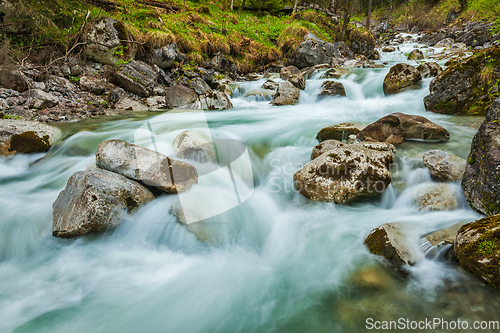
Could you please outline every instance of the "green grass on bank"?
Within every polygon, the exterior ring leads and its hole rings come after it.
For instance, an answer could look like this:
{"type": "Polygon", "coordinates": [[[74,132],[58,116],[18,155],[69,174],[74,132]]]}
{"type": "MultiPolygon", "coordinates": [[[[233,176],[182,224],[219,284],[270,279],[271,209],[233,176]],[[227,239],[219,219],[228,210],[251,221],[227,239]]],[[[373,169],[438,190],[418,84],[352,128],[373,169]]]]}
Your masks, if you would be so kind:
{"type": "Polygon", "coordinates": [[[312,10],[301,12],[299,16],[294,16],[265,12],[245,12],[231,11],[227,1],[187,1],[186,7],[183,0],[161,0],[160,2],[174,4],[180,7],[179,12],[171,12],[165,9],[142,5],[132,0],[116,0],[122,6],[116,10],[90,6],[82,1],[38,0],[17,0],[16,7],[5,11],[8,22],[13,23],[9,29],[0,30],[4,52],[8,43],[11,55],[18,59],[22,59],[28,51],[34,53],[41,57],[40,51],[52,43],[61,52],[71,48],[82,34],[81,30],[85,24],[103,17],[112,17],[123,23],[143,48],[158,48],[175,41],[181,51],[186,54],[190,62],[199,63],[212,57],[216,54],[225,54],[237,64],[241,72],[253,71],[280,59],[286,59],[302,40],[305,34],[310,31],[325,41],[333,42],[340,39],[340,25],[332,25],[329,17],[317,11],[312,10]]]}

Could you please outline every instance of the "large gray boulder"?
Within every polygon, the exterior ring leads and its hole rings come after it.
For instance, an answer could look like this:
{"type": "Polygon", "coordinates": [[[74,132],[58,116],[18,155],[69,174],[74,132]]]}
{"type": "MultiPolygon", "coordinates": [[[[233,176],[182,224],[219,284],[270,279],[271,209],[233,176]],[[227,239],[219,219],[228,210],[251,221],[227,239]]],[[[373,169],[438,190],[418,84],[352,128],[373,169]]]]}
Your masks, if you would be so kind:
{"type": "Polygon", "coordinates": [[[422,77],[421,73],[415,67],[405,63],[399,63],[392,67],[389,72],[386,76],[383,83],[383,90],[386,95],[390,95],[412,89],[416,89],[420,88],[422,77]]]}
{"type": "Polygon", "coordinates": [[[167,108],[169,109],[186,106],[194,103],[198,98],[198,96],[195,91],[185,86],[181,85],[175,85],[170,87],[165,90],[165,103],[167,108]]]}
{"type": "Polygon", "coordinates": [[[225,93],[218,91],[212,91],[204,94],[199,97],[200,108],[204,110],[224,110],[234,108],[228,97],[225,93]]]}
{"type": "Polygon", "coordinates": [[[395,222],[396,223],[386,223],[372,230],[365,240],[365,244],[371,253],[382,256],[396,267],[400,268],[406,265],[414,265],[422,259],[421,255],[412,244],[408,244],[407,237],[410,232],[407,224],[395,222]]]}
{"type": "Polygon", "coordinates": [[[91,26],[86,33],[86,44],[85,49],[86,57],[89,59],[102,64],[115,65],[118,60],[127,61],[134,58],[137,51],[137,44],[129,41],[133,38],[123,23],[122,23],[110,18],[104,18],[96,24],[91,26]]]}
{"type": "Polygon", "coordinates": [[[357,199],[376,196],[382,193],[391,183],[391,177],[389,169],[394,157],[392,150],[377,150],[372,147],[367,147],[360,143],[348,145],[343,145],[329,149],[296,172],[294,176],[294,186],[303,195],[311,200],[324,201],[332,201],[341,204],[357,199]]]}
{"type": "Polygon", "coordinates": [[[60,135],[60,130],[52,126],[41,123],[37,121],[18,120],[6,119],[0,119],[0,155],[10,155],[16,153],[27,153],[25,154],[45,152],[48,151],[60,135]]]}
{"type": "Polygon", "coordinates": [[[172,159],[162,154],[146,148],[130,144],[124,141],[118,140],[108,140],[99,144],[96,153],[96,163],[97,167],[120,174],[126,177],[139,182],[150,188],[169,194],[173,194],[186,191],[199,181],[197,171],[194,166],[183,162],[172,159]]]}
{"type": "Polygon", "coordinates": [[[329,43],[320,39],[311,33],[309,33],[304,37],[304,41],[300,45],[293,56],[291,62],[300,69],[326,63],[327,64],[331,65],[340,61],[353,58],[354,54],[344,42],[329,43]]]}
{"type": "Polygon", "coordinates": [[[289,105],[294,105],[298,103],[300,94],[300,89],[295,87],[291,82],[285,81],[279,85],[274,98],[270,103],[271,104],[276,106],[289,105]]]}
{"type": "Polygon", "coordinates": [[[423,163],[429,170],[433,179],[440,181],[457,181],[461,179],[464,172],[465,168],[466,161],[461,158],[449,153],[445,152],[441,150],[432,150],[425,153],[423,157],[423,163]]]}
{"type": "Polygon", "coordinates": [[[152,63],[163,69],[167,69],[171,67],[179,55],[179,51],[175,42],[158,49],[152,50],[151,58],[152,63]]]}
{"type": "Polygon", "coordinates": [[[105,93],[106,89],[106,82],[103,81],[98,78],[89,76],[82,76],[79,81],[79,85],[82,90],[87,91],[93,94],[97,95],[101,95],[105,93]]]}
{"type": "Polygon", "coordinates": [[[421,50],[417,49],[415,49],[411,51],[407,58],[407,60],[421,60],[425,58],[424,55],[421,50]]]}
{"type": "Polygon", "coordinates": [[[462,179],[462,189],[467,200],[472,209],[481,214],[488,215],[494,215],[500,213],[500,145],[500,98],[498,98],[489,109],[486,117],[473,139],[470,153],[468,157],[465,172],[462,179]]]}
{"type": "Polygon", "coordinates": [[[114,75],[113,79],[115,84],[130,92],[142,97],[148,97],[153,94],[154,88],[158,85],[157,82],[158,72],[153,69],[152,67],[145,63],[140,61],[132,61],[120,67],[119,69],[114,75]]]}
{"type": "Polygon", "coordinates": [[[154,195],[143,186],[121,175],[104,170],[92,168],[88,170],[78,172],[71,176],[65,188],[59,195],[53,205],[53,237],[70,238],[83,235],[90,232],[101,232],[117,226],[123,222],[125,213],[130,213],[154,199],[154,195]]]}

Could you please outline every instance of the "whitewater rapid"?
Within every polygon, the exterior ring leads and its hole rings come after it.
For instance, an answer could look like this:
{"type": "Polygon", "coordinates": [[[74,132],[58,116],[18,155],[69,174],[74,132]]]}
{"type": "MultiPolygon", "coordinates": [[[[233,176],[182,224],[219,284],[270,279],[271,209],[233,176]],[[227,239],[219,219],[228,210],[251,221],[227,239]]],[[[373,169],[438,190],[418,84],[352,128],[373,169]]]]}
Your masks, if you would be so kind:
{"type": "MultiPolygon", "coordinates": [[[[413,231],[407,242],[418,248],[423,235],[462,222],[469,222],[479,218],[464,202],[458,183],[454,185],[460,198],[459,208],[453,211],[420,211],[410,198],[413,188],[432,181],[422,162],[422,154],[431,149],[442,149],[466,159],[480,118],[439,115],[425,111],[422,100],[428,93],[429,79],[425,79],[421,89],[385,97],[382,90],[382,82],[391,65],[406,60],[405,56],[416,44],[408,41],[392,54],[383,54],[378,63],[389,63],[383,69],[353,69],[338,81],[345,86],[347,97],[316,100],[323,80],[318,72],[309,80],[297,106],[273,107],[263,98],[243,97],[244,93],[259,88],[265,80],[239,83],[232,101],[234,110],[204,112],[205,124],[189,112],[148,113],[98,119],[60,125],[65,136],[47,154],[21,155],[0,159],[0,332],[352,332],[363,331],[366,316],[373,313],[383,318],[394,316],[394,307],[398,316],[417,319],[423,316],[461,317],[482,320],[499,313],[500,302],[496,296],[448,262],[427,258],[411,269],[407,280],[391,277],[389,288],[375,293],[352,284],[352,276],[363,269],[379,265],[379,259],[370,254],[363,243],[370,230],[384,223],[401,222],[410,224],[413,231]],[[246,144],[249,152],[254,188],[253,194],[241,205],[206,221],[204,227],[210,241],[201,243],[171,212],[177,201],[176,196],[163,196],[142,208],[116,229],[105,233],[67,240],[52,237],[52,204],[72,174],[93,165],[97,146],[102,140],[117,139],[152,147],[147,140],[137,142],[137,130],[148,121],[153,124],[159,151],[175,157],[171,142],[183,131],[208,125],[213,136],[240,140],[246,144]],[[326,126],[347,122],[365,125],[393,112],[421,115],[446,128],[452,136],[448,143],[408,143],[397,148],[396,161],[399,171],[393,175],[393,183],[379,199],[347,205],[310,201],[295,191],[292,184],[293,174],[309,160],[317,131],[326,126]],[[448,298],[460,304],[457,308],[441,303],[448,298]]],[[[228,194],[222,190],[210,197],[200,197],[200,209],[222,203],[228,194]]],[[[198,188],[218,186],[216,177],[198,188]]]]}

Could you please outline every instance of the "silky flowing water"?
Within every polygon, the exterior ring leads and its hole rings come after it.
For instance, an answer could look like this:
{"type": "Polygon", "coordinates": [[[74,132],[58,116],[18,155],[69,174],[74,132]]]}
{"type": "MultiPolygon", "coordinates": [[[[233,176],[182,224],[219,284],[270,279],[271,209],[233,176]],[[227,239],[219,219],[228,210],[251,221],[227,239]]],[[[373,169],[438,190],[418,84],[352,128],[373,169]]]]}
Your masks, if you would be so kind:
{"type": "MultiPolygon", "coordinates": [[[[391,65],[403,61],[415,43],[404,43],[396,53],[383,54],[379,62],[390,63],[384,69],[354,69],[339,81],[346,87],[347,97],[316,100],[322,82],[321,73],[316,73],[300,96],[300,104],[293,106],[273,107],[263,97],[243,97],[245,92],[260,88],[264,80],[241,83],[235,89],[234,110],[204,112],[213,136],[241,140],[248,146],[251,166],[255,188],[250,198],[237,207],[203,222],[208,239],[202,242],[172,215],[177,196],[163,196],[143,207],[119,227],[106,233],[65,240],[52,237],[52,204],[72,174],[93,165],[97,144],[108,139],[119,139],[152,147],[150,142],[137,140],[137,130],[148,121],[153,125],[159,151],[174,157],[172,142],[180,132],[204,125],[190,112],[128,114],[60,125],[64,138],[45,155],[18,155],[0,159],[0,332],[352,332],[365,331],[365,320],[370,317],[379,320],[442,318],[446,320],[498,320],[500,297],[452,263],[424,254],[420,239],[428,233],[462,222],[468,222],[481,218],[467,206],[457,183],[460,207],[453,211],[420,211],[412,201],[412,190],[432,181],[422,162],[423,153],[432,149],[441,149],[466,158],[481,118],[439,115],[425,111],[422,100],[428,93],[429,79],[425,79],[421,89],[385,97],[382,90],[382,82],[391,65]],[[398,148],[393,183],[380,198],[348,205],[310,201],[295,191],[292,184],[293,174],[309,160],[317,132],[323,127],[344,122],[367,124],[393,112],[421,115],[449,130],[452,139],[446,143],[408,142],[398,148]],[[423,260],[404,278],[383,267],[379,259],[369,253],[362,242],[373,228],[388,222],[408,222],[414,235],[407,240],[422,253],[423,260]],[[371,268],[385,274],[380,289],[356,283],[358,277],[371,268]]],[[[199,210],[223,204],[227,194],[222,190],[211,196],[200,195],[199,210]]],[[[208,188],[218,188],[217,179],[193,188],[201,193],[208,188]]],[[[203,164],[185,160],[202,169],[203,164]]]]}

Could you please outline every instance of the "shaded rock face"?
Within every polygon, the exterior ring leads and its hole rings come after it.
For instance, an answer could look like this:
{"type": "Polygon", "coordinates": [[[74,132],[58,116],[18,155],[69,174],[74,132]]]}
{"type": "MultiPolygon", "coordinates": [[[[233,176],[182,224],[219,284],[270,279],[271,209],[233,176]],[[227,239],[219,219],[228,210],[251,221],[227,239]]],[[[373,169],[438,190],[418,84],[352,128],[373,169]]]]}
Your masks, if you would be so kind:
{"type": "Polygon", "coordinates": [[[276,106],[289,105],[293,105],[298,103],[300,94],[300,89],[296,88],[291,82],[285,81],[279,85],[274,98],[270,103],[276,106]]]}
{"type": "Polygon", "coordinates": [[[23,153],[27,154],[44,152],[48,151],[60,134],[60,130],[54,127],[35,121],[16,120],[6,119],[0,119],[0,155],[10,155],[16,153],[23,153]]]}
{"type": "Polygon", "coordinates": [[[403,136],[400,127],[401,122],[400,122],[399,118],[393,115],[389,115],[382,118],[367,126],[361,131],[357,134],[357,138],[361,141],[390,142],[394,144],[398,144],[403,142],[403,136]]]}
{"type": "Polygon", "coordinates": [[[172,194],[186,191],[199,181],[197,171],[194,166],[183,162],[171,159],[164,155],[149,149],[127,143],[127,142],[119,140],[109,140],[101,143],[98,147],[96,153],[96,167],[114,172],[136,181],[140,182],[148,187],[165,193],[172,194]]]}
{"type": "Polygon", "coordinates": [[[409,60],[421,60],[425,58],[421,50],[417,49],[415,49],[411,51],[407,58],[409,60]]]}
{"type": "Polygon", "coordinates": [[[418,66],[417,69],[421,74],[422,78],[435,77],[441,73],[442,69],[440,65],[435,62],[427,62],[423,64],[418,66]]]}
{"type": "Polygon", "coordinates": [[[349,59],[353,57],[353,53],[344,42],[330,43],[323,41],[314,35],[310,33],[305,36],[304,40],[297,49],[292,59],[292,64],[300,69],[326,63],[331,65],[333,61],[333,58],[344,59],[349,59]]]}
{"type": "Polygon", "coordinates": [[[176,43],[172,43],[167,45],[162,48],[153,50],[152,52],[151,59],[152,63],[163,69],[166,69],[171,67],[175,61],[179,54],[176,43]]]}
{"type": "Polygon", "coordinates": [[[199,95],[199,100],[201,109],[206,110],[224,110],[234,108],[228,97],[225,93],[218,91],[213,92],[208,92],[200,96],[199,95]]]}
{"type": "Polygon", "coordinates": [[[330,149],[307,164],[294,174],[294,186],[303,195],[311,200],[324,201],[332,201],[339,204],[366,197],[373,197],[382,193],[392,181],[389,169],[390,165],[393,161],[393,151],[380,151],[365,147],[361,144],[352,144],[330,149]]]}
{"type": "Polygon", "coordinates": [[[389,73],[386,76],[383,83],[383,90],[386,95],[390,95],[398,93],[407,90],[420,88],[422,77],[421,73],[414,67],[410,65],[403,63],[399,63],[391,68],[389,73]]]}
{"type": "Polygon", "coordinates": [[[465,168],[466,161],[456,156],[441,150],[432,150],[425,153],[423,157],[423,161],[424,165],[428,168],[431,174],[432,178],[438,181],[457,181],[461,179],[464,172],[465,168]]]}
{"type": "Polygon", "coordinates": [[[452,185],[443,183],[428,183],[426,184],[421,184],[415,194],[415,204],[422,210],[440,211],[453,210],[457,209],[459,206],[458,200],[455,189],[452,185]]]}
{"type": "Polygon", "coordinates": [[[59,99],[55,96],[49,93],[44,92],[43,90],[37,89],[33,89],[23,93],[23,96],[28,99],[28,104],[29,108],[42,109],[49,108],[59,105],[59,99]]]}
{"type": "Polygon", "coordinates": [[[430,85],[430,94],[424,98],[424,103],[426,110],[443,114],[473,114],[482,115],[486,114],[487,109],[499,94],[490,89],[500,82],[500,71],[496,70],[488,71],[485,76],[484,68],[488,62],[487,68],[499,68],[500,64],[500,49],[489,49],[478,53],[462,62],[452,63],[433,80],[430,85]]]}
{"type": "Polygon", "coordinates": [[[83,235],[90,232],[101,232],[117,226],[123,222],[124,213],[131,212],[150,201],[154,200],[153,194],[147,189],[138,183],[118,174],[104,170],[94,168],[84,171],[78,172],[71,176],[65,188],[59,195],[53,205],[53,237],[70,238],[83,235]]]}
{"type": "Polygon", "coordinates": [[[166,89],[165,94],[165,101],[166,107],[170,109],[184,106],[189,105],[195,102],[198,98],[196,92],[189,88],[182,85],[176,85],[166,89]]]}
{"type": "Polygon", "coordinates": [[[293,66],[289,66],[281,68],[280,73],[280,78],[284,80],[288,80],[292,75],[297,75],[301,73],[301,72],[297,67],[293,66]]]}
{"type": "Polygon", "coordinates": [[[322,85],[323,90],[319,93],[318,97],[321,99],[329,96],[346,96],[346,94],[344,86],[340,82],[328,81],[324,81],[322,85]]]}
{"type": "Polygon", "coordinates": [[[110,18],[105,18],[100,21],[89,29],[86,35],[86,50],[85,50],[87,58],[96,62],[109,65],[115,65],[119,59],[126,61],[134,58],[137,50],[137,46],[135,43],[121,42],[133,39],[126,28],[122,23],[110,18]]]}
{"type": "Polygon", "coordinates": [[[130,92],[142,97],[148,97],[153,94],[153,90],[157,85],[157,81],[158,73],[150,66],[143,62],[137,61],[131,61],[120,68],[114,75],[113,79],[115,84],[130,92]]]}
{"type": "Polygon", "coordinates": [[[369,248],[370,253],[381,256],[388,260],[388,262],[397,267],[401,267],[404,265],[415,265],[421,258],[418,252],[411,246],[407,246],[407,240],[408,229],[406,224],[397,222],[384,224],[372,230],[365,240],[365,245],[369,248]]]}
{"type": "Polygon", "coordinates": [[[209,162],[216,163],[217,161],[215,145],[212,140],[202,133],[192,130],[188,130],[179,134],[173,142],[173,147],[175,150],[178,157],[184,159],[192,159],[201,162],[209,162]]]}
{"type": "Polygon", "coordinates": [[[29,89],[27,78],[17,69],[17,66],[13,65],[0,65],[0,87],[5,87],[3,88],[15,90],[19,92],[23,92],[29,89]]]}
{"type": "Polygon", "coordinates": [[[500,215],[493,215],[465,225],[460,229],[454,243],[454,252],[462,268],[470,272],[480,279],[488,285],[500,291],[500,215]]]}
{"type": "Polygon", "coordinates": [[[486,215],[494,215],[500,213],[500,188],[499,184],[500,174],[500,128],[499,124],[500,118],[500,97],[493,104],[490,108],[486,118],[480,127],[473,139],[470,153],[468,157],[465,172],[462,179],[462,189],[467,200],[472,209],[479,213],[486,215]]]}
{"type": "Polygon", "coordinates": [[[315,138],[320,142],[327,140],[332,140],[330,139],[341,141],[347,140],[351,134],[357,135],[362,129],[362,126],[356,124],[350,123],[344,123],[340,124],[326,127],[320,130],[315,138]]]}
{"type": "Polygon", "coordinates": [[[213,57],[209,63],[207,63],[207,67],[215,70],[221,72],[231,73],[235,73],[238,69],[237,65],[233,63],[230,59],[223,55],[218,55],[214,57],[213,57]]]}

